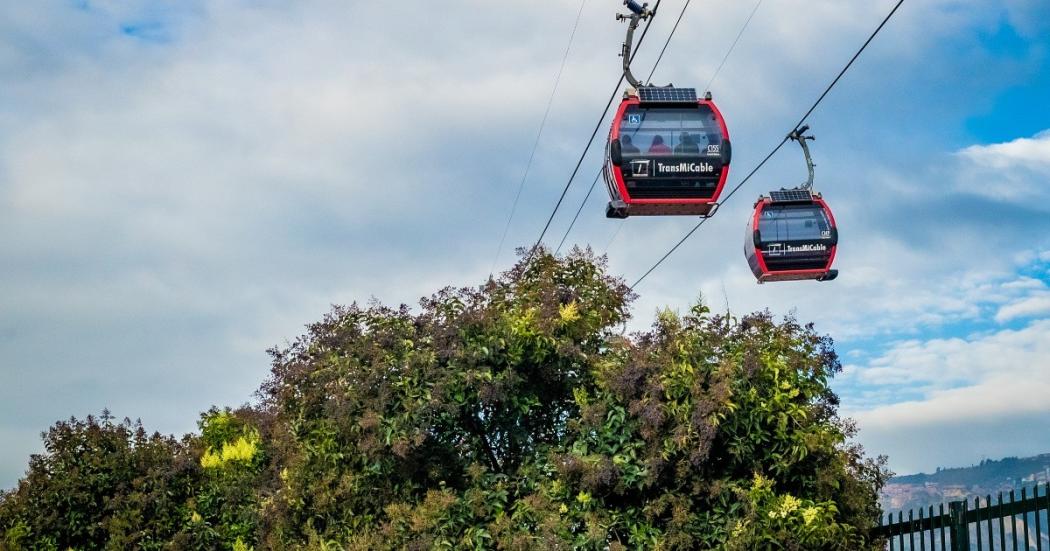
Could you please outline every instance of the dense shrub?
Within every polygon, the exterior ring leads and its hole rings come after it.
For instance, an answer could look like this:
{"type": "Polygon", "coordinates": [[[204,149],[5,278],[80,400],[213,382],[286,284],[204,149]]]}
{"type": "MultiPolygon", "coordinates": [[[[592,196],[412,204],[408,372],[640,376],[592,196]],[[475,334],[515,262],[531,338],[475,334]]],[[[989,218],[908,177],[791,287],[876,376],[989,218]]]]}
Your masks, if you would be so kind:
{"type": "MultiPolygon", "coordinates": [[[[829,339],[790,319],[778,323],[767,312],[738,318],[712,314],[700,303],[684,315],[661,311],[650,331],[623,337],[632,293],[588,253],[577,251],[562,259],[544,253],[477,289],[446,289],[423,301],[418,311],[379,305],[338,307],[290,346],[272,351],[273,369],[256,408],[204,413],[199,434],[180,443],[165,438],[164,460],[175,466],[161,482],[172,485],[166,507],[134,508],[153,538],[181,548],[372,549],[490,548],[516,549],[707,548],[858,549],[871,546],[865,534],[878,516],[876,495],[887,474],[881,462],[865,459],[861,448],[848,443],[854,427],[837,416],[837,399],[827,385],[840,366],[829,339]]],[[[95,489],[80,472],[39,467],[65,453],[49,445],[48,454],[34,459],[27,479],[0,504],[0,525],[9,546],[42,542],[96,549],[118,540],[106,522],[78,532],[49,529],[40,500],[55,485],[86,485],[99,497],[115,489],[95,489]]],[[[103,503],[85,497],[72,508],[96,518],[113,516],[103,503]]],[[[87,447],[92,462],[115,461],[102,450],[87,447]]],[[[118,463],[147,445],[127,444],[118,463]]],[[[108,477],[134,480],[138,473],[118,471],[108,477]]]]}
{"type": "Polygon", "coordinates": [[[154,434],[149,436],[141,425],[127,420],[117,423],[105,411],[100,419],[72,420],[57,423],[44,435],[45,453],[31,457],[26,477],[13,492],[0,498],[0,548],[17,549],[125,549],[130,548],[155,549],[174,538],[186,515],[186,504],[192,494],[200,469],[188,442],[154,434]]]}

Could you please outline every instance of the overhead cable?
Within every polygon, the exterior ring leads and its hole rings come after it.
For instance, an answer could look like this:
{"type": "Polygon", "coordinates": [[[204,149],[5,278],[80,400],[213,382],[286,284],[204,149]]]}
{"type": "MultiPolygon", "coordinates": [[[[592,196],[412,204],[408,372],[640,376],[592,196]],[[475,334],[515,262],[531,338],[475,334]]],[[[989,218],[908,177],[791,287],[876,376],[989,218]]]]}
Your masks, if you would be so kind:
{"type": "Polygon", "coordinates": [[[713,83],[725,65],[740,39],[748,27],[755,14],[764,0],[759,0],[756,4],[742,26],[736,37],[709,81],[705,87],[705,91],[710,91],[713,83]]]}
{"type": "Polygon", "coordinates": [[[524,171],[521,178],[517,191],[490,270],[490,276],[494,271],[501,253],[514,217],[543,132],[549,116],[564,70],[583,12],[588,0],[582,0],[571,31],[561,63],[538,130],[524,171]]]}
{"type": "Polygon", "coordinates": [[[691,3],[691,0],[686,0],[673,27],[668,36],[653,66],[651,71],[646,80],[650,85],[653,76],[660,63],[668,47],[671,40],[678,28],[686,11],[691,3]]]}
{"type": "Polygon", "coordinates": [[[555,256],[559,253],[567,238],[572,228],[575,224],[588,200],[594,190],[598,181],[602,174],[602,170],[599,169],[586,195],[582,201],[569,226],[562,238],[555,252],[555,256]]]}

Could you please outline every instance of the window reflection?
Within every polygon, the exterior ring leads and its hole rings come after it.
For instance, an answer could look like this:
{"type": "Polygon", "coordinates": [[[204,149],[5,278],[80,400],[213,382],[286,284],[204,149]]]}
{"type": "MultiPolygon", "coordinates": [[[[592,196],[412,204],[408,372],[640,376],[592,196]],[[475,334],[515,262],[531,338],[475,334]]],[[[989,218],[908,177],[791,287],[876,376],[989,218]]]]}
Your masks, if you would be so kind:
{"type": "Polygon", "coordinates": [[[626,156],[641,155],[679,155],[683,156],[718,155],[721,149],[708,146],[720,146],[722,142],[721,129],[710,106],[702,105],[696,107],[677,108],[629,106],[624,112],[620,128],[621,153],[626,156]]]}
{"type": "Polygon", "coordinates": [[[793,241],[812,241],[824,239],[830,236],[830,224],[825,212],[821,207],[814,205],[788,205],[782,206],[767,207],[763,210],[759,223],[760,236],[763,243],[793,241]]]}

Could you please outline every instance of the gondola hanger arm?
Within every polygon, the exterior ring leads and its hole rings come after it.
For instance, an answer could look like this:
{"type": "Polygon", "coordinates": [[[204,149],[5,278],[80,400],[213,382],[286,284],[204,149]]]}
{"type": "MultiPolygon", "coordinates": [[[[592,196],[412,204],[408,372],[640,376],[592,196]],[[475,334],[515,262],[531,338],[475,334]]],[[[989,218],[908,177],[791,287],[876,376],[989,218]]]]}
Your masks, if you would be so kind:
{"type": "Polygon", "coordinates": [[[625,78],[632,87],[636,89],[643,85],[632,73],[630,67],[631,56],[633,48],[633,37],[635,31],[642,20],[646,20],[655,15],[655,11],[648,8],[648,3],[640,4],[634,0],[624,0],[624,3],[630,11],[630,15],[618,13],[616,16],[617,20],[628,20],[628,25],[627,34],[620,54],[623,59],[623,70],[625,78]]]}
{"type": "Polygon", "coordinates": [[[803,150],[808,172],[808,180],[798,188],[809,192],[813,186],[815,175],[814,165],[810,152],[808,144],[808,140],[815,140],[815,136],[804,134],[810,129],[809,125],[804,125],[794,130],[788,134],[788,138],[799,143],[803,150]]]}

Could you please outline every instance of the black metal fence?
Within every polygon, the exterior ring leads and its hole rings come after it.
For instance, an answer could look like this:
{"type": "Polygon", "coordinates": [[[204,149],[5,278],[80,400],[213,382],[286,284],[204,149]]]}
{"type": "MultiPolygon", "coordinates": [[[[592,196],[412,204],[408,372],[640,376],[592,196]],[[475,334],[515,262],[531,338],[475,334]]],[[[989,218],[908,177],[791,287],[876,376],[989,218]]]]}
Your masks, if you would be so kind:
{"type": "Polygon", "coordinates": [[[889,514],[887,518],[881,520],[874,534],[887,539],[887,549],[894,551],[928,550],[933,551],[1018,551],[1023,550],[1050,551],[1050,482],[1041,486],[1037,485],[1031,489],[1021,488],[1019,494],[1013,489],[1005,494],[1000,492],[994,502],[990,495],[969,500],[949,502],[947,511],[943,503],[935,510],[933,506],[908,511],[906,518],[904,511],[889,514]]]}

